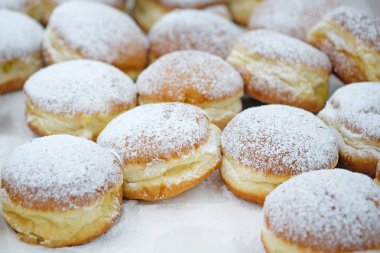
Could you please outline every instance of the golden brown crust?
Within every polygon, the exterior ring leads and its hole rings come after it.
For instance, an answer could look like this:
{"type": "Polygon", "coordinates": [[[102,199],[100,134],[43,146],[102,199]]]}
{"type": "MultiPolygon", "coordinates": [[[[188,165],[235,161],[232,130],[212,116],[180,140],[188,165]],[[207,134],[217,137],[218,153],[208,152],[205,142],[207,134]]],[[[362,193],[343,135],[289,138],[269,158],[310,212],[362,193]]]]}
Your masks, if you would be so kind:
{"type": "Polygon", "coordinates": [[[5,82],[5,83],[0,85],[0,94],[4,94],[5,93],[14,91],[21,90],[23,86],[25,81],[28,78],[18,78],[5,82]]]}
{"type": "Polygon", "coordinates": [[[375,178],[376,174],[376,167],[379,160],[376,158],[372,156],[367,156],[363,154],[361,155],[357,153],[352,152],[352,153],[347,150],[342,150],[344,149],[340,148],[339,153],[339,162],[338,166],[342,167],[354,172],[358,172],[364,174],[365,174],[372,178],[375,178]]]}

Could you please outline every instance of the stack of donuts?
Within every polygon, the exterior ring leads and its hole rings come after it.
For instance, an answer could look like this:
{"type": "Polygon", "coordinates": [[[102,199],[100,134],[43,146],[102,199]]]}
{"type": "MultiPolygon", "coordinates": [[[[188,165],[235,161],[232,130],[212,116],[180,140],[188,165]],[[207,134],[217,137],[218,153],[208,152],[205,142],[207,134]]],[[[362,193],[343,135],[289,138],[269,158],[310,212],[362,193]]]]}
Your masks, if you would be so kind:
{"type": "Polygon", "coordinates": [[[158,201],[172,198],[197,186],[217,169],[229,190],[244,201],[263,206],[263,220],[261,239],[267,252],[369,252],[380,250],[380,117],[380,18],[370,12],[342,5],[339,0],[136,0],[134,4],[128,4],[123,0],[70,1],[66,0],[0,0],[0,95],[21,90],[25,99],[26,124],[36,135],[35,139],[14,149],[1,168],[1,205],[3,218],[22,241],[49,247],[62,247],[87,243],[108,231],[120,216],[123,198],[145,201],[158,201]],[[333,73],[344,85],[331,94],[329,82],[333,73]],[[256,106],[249,108],[241,101],[253,101],[256,106]]]}

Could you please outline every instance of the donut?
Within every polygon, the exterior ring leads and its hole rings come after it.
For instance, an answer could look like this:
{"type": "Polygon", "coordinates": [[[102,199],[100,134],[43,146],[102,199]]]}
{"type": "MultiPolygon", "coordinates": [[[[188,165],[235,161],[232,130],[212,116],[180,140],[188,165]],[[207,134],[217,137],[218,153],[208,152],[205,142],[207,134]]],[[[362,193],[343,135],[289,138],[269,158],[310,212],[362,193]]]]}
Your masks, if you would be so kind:
{"type": "Polygon", "coordinates": [[[16,11],[23,12],[38,20],[39,21],[41,21],[41,17],[42,7],[41,0],[1,0],[0,3],[0,9],[7,9],[16,11]]]}
{"type": "Polygon", "coordinates": [[[57,134],[68,134],[85,138],[95,140],[99,134],[110,121],[121,113],[130,109],[136,105],[136,89],[131,79],[117,68],[107,64],[90,60],[76,60],[59,63],[48,67],[41,70],[32,76],[26,83],[24,89],[26,108],[26,115],[28,126],[37,134],[41,136],[57,134]]]}
{"type": "Polygon", "coordinates": [[[21,89],[23,86],[26,79],[32,74],[43,66],[43,61],[41,53],[41,44],[43,36],[43,27],[33,19],[22,13],[10,10],[0,9],[0,90],[0,94],[21,89]]]}
{"type": "Polygon", "coordinates": [[[201,109],[192,105],[173,102],[175,103],[158,103],[139,106],[121,115],[109,123],[96,140],[98,144],[111,150],[118,155],[121,161],[124,179],[123,188],[124,197],[131,199],[140,199],[150,201],[160,200],[173,197],[195,186],[205,179],[219,166],[221,158],[220,149],[220,131],[215,125],[211,124],[207,113],[201,109]]]}
{"type": "Polygon", "coordinates": [[[372,81],[380,81],[380,17],[359,9],[347,7],[341,7],[325,15],[322,20],[313,27],[308,36],[309,41],[314,45],[326,53],[330,58],[333,64],[334,73],[345,83],[372,81]]]}
{"type": "Polygon", "coordinates": [[[301,109],[284,105],[266,105],[245,110],[236,116],[223,131],[221,139],[223,157],[220,173],[229,190],[237,196],[248,201],[260,204],[264,203],[266,196],[280,184],[292,177],[310,171],[334,168],[338,161],[338,146],[333,134],[327,125],[313,114],[301,109]]]}
{"type": "Polygon", "coordinates": [[[242,109],[241,97],[243,96],[243,80],[237,71],[229,64],[219,57],[205,52],[189,50],[187,51],[178,51],[164,55],[142,72],[137,81],[137,87],[139,95],[139,104],[155,103],[162,102],[180,102],[192,104],[202,108],[207,112],[211,119],[212,123],[223,129],[228,122],[242,109]]]}
{"type": "Polygon", "coordinates": [[[243,31],[236,25],[222,17],[204,11],[194,10],[175,10],[164,16],[155,23],[151,29],[148,36],[150,43],[150,59],[153,61],[161,56],[174,51],[187,50],[195,50],[204,51],[221,57],[226,58],[232,47],[233,41],[239,37],[243,31]]]}
{"type": "Polygon", "coordinates": [[[38,138],[15,149],[4,164],[2,171],[1,185],[3,193],[1,200],[4,219],[20,239],[28,243],[41,245],[49,247],[61,247],[82,244],[94,239],[107,231],[118,218],[121,210],[122,196],[122,172],[117,158],[109,151],[90,141],[81,138],[65,135],[57,135],[38,138]]]}
{"type": "Polygon", "coordinates": [[[340,166],[353,171],[363,173],[374,178],[376,173],[376,166],[380,159],[380,83],[355,83],[341,88],[336,91],[327,102],[326,106],[318,115],[326,124],[330,126],[336,136],[339,146],[339,160],[340,166]]]}
{"type": "Polygon", "coordinates": [[[246,93],[253,98],[264,103],[271,103],[284,104],[299,107],[312,112],[317,112],[322,109],[328,97],[329,87],[329,77],[331,70],[331,63],[326,55],[309,45],[297,39],[269,30],[256,30],[247,33],[242,36],[234,43],[233,48],[227,60],[238,69],[244,80],[246,93]]]}
{"type": "Polygon", "coordinates": [[[229,1],[229,5],[233,18],[233,20],[238,23],[245,26],[248,24],[250,17],[254,9],[265,0],[231,0],[229,1]]]}
{"type": "Polygon", "coordinates": [[[147,64],[148,58],[148,40],[144,34],[134,21],[127,15],[112,7],[100,3],[81,1],[61,4],[54,10],[45,33],[43,43],[43,51],[45,61],[50,64],[69,60],[80,59],[89,59],[101,61],[111,64],[118,68],[127,74],[134,80],[147,64]]]}
{"type": "Polygon", "coordinates": [[[380,189],[368,176],[339,169],[308,172],[293,178],[281,185],[268,195],[264,205],[263,212],[264,220],[261,232],[261,239],[267,252],[289,252],[300,253],[308,252],[312,253],[323,252],[335,253],[350,252],[378,252],[380,248],[380,223],[376,221],[380,220],[380,189]]]}
{"type": "Polygon", "coordinates": [[[144,31],[149,31],[156,21],[166,14],[174,9],[206,9],[210,7],[218,7],[223,9],[221,13],[218,11],[217,13],[223,16],[229,17],[229,13],[226,6],[227,0],[189,0],[185,1],[181,0],[138,0],[135,4],[133,11],[133,15],[140,26],[144,31]]]}
{"type": "Polygon", "coordinates": [[[340,2],[340,0],[317,0],[319,1],[311,0],[266,0],[253,11],[250,18],[248,26],[251,29],[259,29],[257,28],[274,30],[288,35],[305,41],[307,38],[307,33],[322,17],[325,13],[334,9],[340,2]]]}

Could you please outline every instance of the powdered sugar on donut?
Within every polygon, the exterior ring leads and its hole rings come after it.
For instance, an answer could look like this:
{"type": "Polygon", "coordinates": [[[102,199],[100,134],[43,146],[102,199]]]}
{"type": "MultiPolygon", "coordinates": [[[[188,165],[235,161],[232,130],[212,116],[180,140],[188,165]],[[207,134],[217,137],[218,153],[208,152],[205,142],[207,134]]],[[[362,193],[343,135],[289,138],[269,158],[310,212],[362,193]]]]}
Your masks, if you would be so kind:
{"type": "Polygon", "coordinates": [[[309,171],[332,168],[336,165],[338,158],[338,150],[337,143],[332,132],[319,118],[308,112],[301,109],[283,105],[267,105],[246,110],[236,116],[227,126],[223,132],[221,140],[224,154],[231,157],[238,162],[257,171],[265,173],[272,173],[276,175],[295,175],[309,171]]]}
{"type": "Polygon", "coordinates": [[[0,59],[4,59],[6,60],[14,58],[30,56],[32,54],[40,51],[43,34],[43,27],[36,21],[25,14],[9,10],[0,9],[0,59]]]}
{"type": "Polygon", "coordinates": [[[116,152],[124,162],[136,162],[147,163],[152,161],[165,160],[171,159],[174,156],[180,156],[188,153],[207,140],[209,128],[209,119],[205,111],[197,107],[191,105],[179,103],[157,103],[137,107],[119,116],[113,120],[107,126],[100,135],[97,140],[99,144],[116,152]]]}
{"type": "Polygon", "coordinates": [[[329,72],[331,68],[331,64],[328,58],[325,54],[300,40],[269,30],[255,30],[247,33],[238,39],[235,46],[241,47],[248,51],[249,53],[259,55],[274,60],[278,60],[289,63],[305,65],[313,68],[322,69],[329,72]]]}
{"type": "Polygon", "coordinates": [[[134,106],[136,99],[136,90],[135,86],[130,78],[118,69],[110,65],[99,62],[87,60],[76,60],[61,63],[50,66],[35,73],[25,84],[24,91],[33,104],[41,108],[46,111],[54,113],[60,113],[68,115],[82,114],[108,113],[118,106],[134,106]]]}
{"type": "Polygon", "coordinates": [[[231,22],[222,17],[207,12],[195,10],[176,10],[166,15],[157,21],[150,31],[149,36],[151,44],[151,50],[153,54],[163,55],[173,51],[191,49],[204,51],[226,58],[232,46],[233,41],[240,35],[242,34],[242,30],[231,22]]]}
{"type": "MultiPolygon", "coordinates": [[[[116,6],[117,5],[122,5],[124,1],[122,0],[79,0],[82,1],[98,2],[107,4],[116,6]]],[[[52,0],[55,2],[59,4],[68,2],[73,1],[78,1],[76,0],[52,0]]]]}
{"type": "Polygon", "coordinates": [[[184,100],[201,100],[189,102],[201,102],[204,100],[215,100],[233,96],[243,91],[243,80],[237,71],[230,65],[219,57],[200,51],[180,51],[171,53],[160,58],[146,69],[138,78],[137,85],[139,94],[155,98],[161,98],[170,101],[186,102],[184,100]]]}
{"type": "Polygon", "coordinates": [[[264,207],[264,215],[271,231],[283,239],[326,252],[348,252],[369,250],[379,246],[380,224],[380,189],[368,176],[339,169],[309,172],[296,177],[282,184],[267,197],[264,207]]]}
{"type": "Polygon", "coordinates": [[[175,7],[184,8],[196,8],[203,7],[215,4],[224,4],[228,2],[225,0],[159,0],[157,1],[168,7],[175,8],[175,7]]]}
{"type": "Polygon", "coordinates": [[[1,0],[0,3],[0,9],[4,8],[8,9],[17,10],[22,10],[26,5],[29,1],[30,0],[1,0]]]}
{"type": "Polygon", "coordinates": [[[31,208],[36,202],[43,206],[43,202],[49,205],[52,201],[56,204],[49,207],[55,210],[64,210],[71,209],[83,206],[87,199],[99,199],[112,187],[118,184],[122,179],[122,175],[120,167],[115,156],[109,151],[90,141],[80,138],[67,135],[54,135],[47,137],[39,138],[18,147],[13,151],[4,165],[2,171],[2,184],[8,194],[11,198],[20,195],[18,198],[23,199],[22,205],[31,208]]]}

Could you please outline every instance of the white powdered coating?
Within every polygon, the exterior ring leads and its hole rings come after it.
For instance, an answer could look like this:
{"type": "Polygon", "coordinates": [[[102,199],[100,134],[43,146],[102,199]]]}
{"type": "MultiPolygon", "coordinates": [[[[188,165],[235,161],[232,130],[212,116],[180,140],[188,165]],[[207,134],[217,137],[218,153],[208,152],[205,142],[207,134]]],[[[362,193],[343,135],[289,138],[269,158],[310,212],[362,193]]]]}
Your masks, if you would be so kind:
{"type": "Polygon", "coordinates": [[[345,86],[336,91],[327,102],[326,107],[319,113],[322,118],[326,117],[333,122],[337,122],[341,126],[340,131],[342,131],[349,136],[356,134],[360,134],[362,137],[374,140],[380,141],[380,82],[368,82],[366,83],[356,83],[345,86]]]}
{"type": "Polygon", "coordinates": [[[43,28],[38,22],[26,15],[22,13],[4,9],[0,9],[0,60],[6,59],[5,60],[14,58],[30,56],[32,54],[39,51],[41,47],[42,40],[43,34],[43,28]]]}
{"type": "Polygon", "coordinates": [[[140,106],[126,112],[111,121],[99,136],[97,142],[104,147],[112,149],[117,153],[123,161],[137,161],[142,158],[148,157],[149,162],[153,161],[170,159],[174,155],[184,155],[181,150],[192,151],[193,147],[207,138],[209,127],[209,120],[206,112],[199,108],[191,105],[179,103],[157,103],[140,106]]]}
{"type": "Polygon", "coordinates": [[[372,15],[371,13],[363,10],[350,7],[343,6],[343,7],[338,8],[326,15],[324,19],[335,23],[343,27],[348,31],[354,35],[357,40],[360,40],[369,45],[373,47],[378,51],[380,51],[380,17],[372,15]]]}
{"type": "Polygon", "coordinates": [[[269,229],[286,240],[298,243],[327,252],[348,252],[368,250],[380,245],[380,204],[380,188],[368,176],[339,169],[325,170],[306,173],[289,180],[278,187],[267,197],[264,206],[264,218],[269,221],[269,229]]]}
{"type": "Polygon", "coordinates": [[[229,64],[219,57],[205,52],[188,50],[190,51],[179,51],[168,54],[160,58],[147,68],[139,77],[137,81],[138,92],[142,95],[155,96],[163,96],[172,98],[179,102],[183,102],[189,97],[188,93],[196,93],[200,95],[200,99],[215,100],[233,96],[243,89],[243,81],[239,73],[229,64]]]}
{"type": "MultiPolygon", "coordinates": [[[[123,0],[78,0],[81,1],[87,1],[98,2],[111,5],[115,5],[122,4],[123,2],[123,0]]],[[[79,1],[77,0],[52,0],[55,2],[59,4],[60,4],[72,1],[79,1]]]]}
{"type": "Polygon", "coordinates": [[[208,6],[215,4],[225,3],[228,1],[224,0],[157,0],[164,5],[172,8],[176,7],[183,8],[194,8],[208,6]]]}
{"type": "Polygon", "coordinates": [[[203,11],[193,10],[177,10],[171,12],[158,20],[150,30],[149,37],[151,44],[151,48],[152,52],[158,51],[161,55],[174,51],[191,49],[204,51],[226,58],[233,44],[234,40],[242,34],[242,30],[236,25],[224,18],[214,14],[203,11]]]}
{"type": "Polygon", "coordinates": [[[125,74],[113,66],[100,62],[88,60],[76,60],[59,63],[45,68],[39,71],[29,78],[24,87],[25,94],[31,99],[32,103],[46,111],[54,113],[62,113],[67,115],[105,113],[111,112],[117,106],[134,105],[136,98],[136,88],[131,79],[125,74]]]}
{"type": "Polygon", "coordinates": [[[122,175],[121,170],[116,158],[112,153],[93,142],[80,138],[67,135],[55,135],[51,136],[38,138],[28,143],[15,148],[4,165],[2,171],[2,181],[6,182],[8,189],[14,194],[19,194],[26,200],[22,203],[28,207],[32,207],[33,202],[46,202],[53,201],[63,208],[57,208],[64,210],[76,208],[78,200],[89,198],[100,198],[112,187],[120,182],[122,175]]]}
{"type": "Polygon", "coordinates": [[[321,68],[327,71],[331,70],[331,63],[327,56],[322,52],[302,41],[274,31],[266,30],[257,30],[246,33],[237,40],[236,45],[242,47],[250,53],[260,55],[274,60],[278,60],[294,64],[300,64],[319,69],[321,68]]]}
{"type": "Polygon", "coordinates": [[[148,40],[141,30],[129,16],[114,8],[100,3],[84,1],[70,2],[59,5],[54,11],[49,21],[48,29],[52,29],[57,32],[58,36],[70,47],[81,52],[86,57],[111,63],[120,57],[120,49],[126,55],[133,56],[137,45],[143,45],[146,49],[148,46],[148,40]]]}
{"type": "Polygon", "coordinates": [[[7,9],[18,10],[22,10],[30,0],[0,0],[0,9],[4,8],[7,9]]]}
{"type": "Polygon", "coordinates": [[[253,29],[256,28],[265,28],[278,31],[298,38],[304,40],[306,40],[307,33],[320,19],[327,12],[338,6],[339,0],[266,0],[255,9],[250,18],[249,27],[253,29]]]}
{"type": "Polygon", "coordinates": [[[267,105],[265,106],[257,107],[246,110],[236,116],[227,126],[223,131],[221,140],[224,153],[238,162],[255,170],[265,173],[269,172],[278,175],[297,175],[304,172],[323,169],[331,168],[338,159],[338,149],[336,141],[328,126],[323,123],[319,118],[304,110],[284,105],[267,105]]]}

